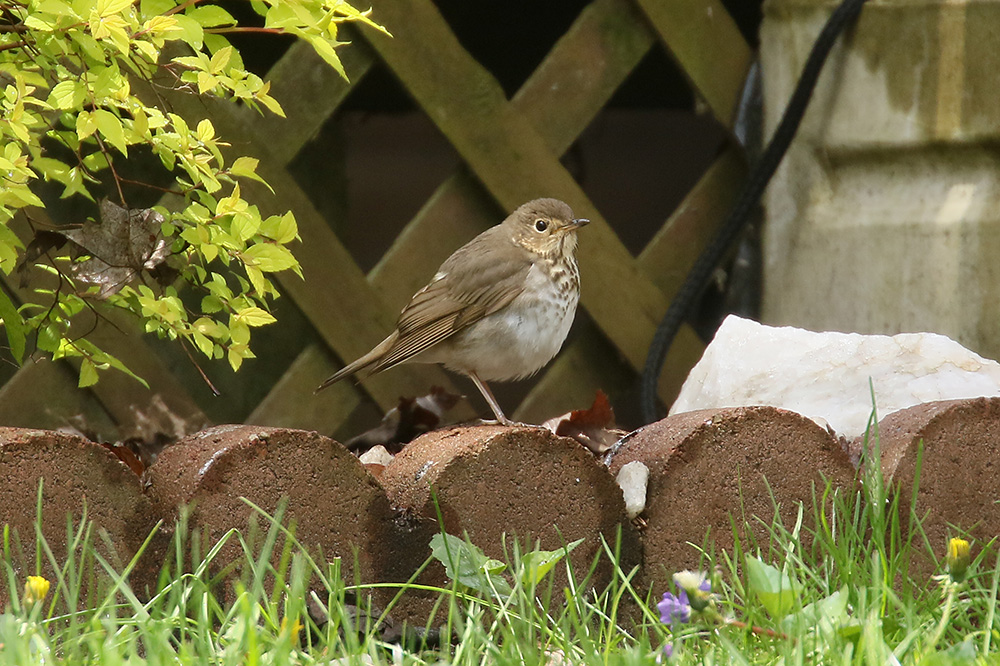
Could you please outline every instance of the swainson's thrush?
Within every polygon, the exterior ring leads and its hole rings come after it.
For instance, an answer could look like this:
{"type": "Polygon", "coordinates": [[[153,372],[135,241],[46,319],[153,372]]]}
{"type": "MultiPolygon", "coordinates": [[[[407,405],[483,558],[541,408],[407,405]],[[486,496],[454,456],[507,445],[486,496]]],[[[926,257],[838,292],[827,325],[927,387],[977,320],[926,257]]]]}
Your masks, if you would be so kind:
{"type": "Polygon", "coordinates": [[[501,423],[510,424],[485,381],[522,379],[536,372],[555,356],[568,334],[579,299],[579,272],[575,257],[578,229],[589,222],[585,219],[574,219],[571,208],[562,201],[545,197],[523,204],[500,224],[485,231],[449,256],[428,284],[416,293],[403,309],[393,332],[372,350],[325,380],[317,391],[360,371],[370,375],[405,362],[439,363],[472,379],[501,423]]]}

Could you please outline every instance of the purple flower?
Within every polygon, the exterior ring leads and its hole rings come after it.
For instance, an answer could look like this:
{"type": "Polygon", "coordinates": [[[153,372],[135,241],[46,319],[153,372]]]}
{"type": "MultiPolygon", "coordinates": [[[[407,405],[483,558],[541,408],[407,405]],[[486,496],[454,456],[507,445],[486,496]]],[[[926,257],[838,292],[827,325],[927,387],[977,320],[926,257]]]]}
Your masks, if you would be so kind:
{"type": "MultiPolygon", "coordinates": [[[[678,593],[666,592],[657,606],[662,624],[670,624],[672,634],[677,630],[677,624],[689,623],[693,613],[705,613],[708,618],[713,611],[711,593],[711,585],[702,572],[683,571],[674,574],[673,579],[678,593]],[[691,597],[695,597],[693,605],[691,597]]],[[[664,643],[661,655],[657,658],[658,663],[662,663],[671,658],[674,652],[674,643],[664,643]]],[[[679,647],[679,637],[674,636],[678,641],[679,647]]]]}
{"type": "Polygon", "coordinates": [[[689,621],[690,617],[691,609],[687,595],[685,591],[680,590],[677,596],[670,592],[664,593],[663,598],[657,605],[662,623],[674,625],[677,623],[685,623],[689,621]]]}
{"type": "MultiPolygon", "coordinates": [[[[688,594],[689,589],[693,592],[695,587],[698,591],[707,594],[711,589],[711,583],[699,575],[688,572],[683,572],[674,575],[674,582],[678,591],[676,595],[670,592],[664,593],[663,598],[657,605],[662,623],[669,624],[673,627],[678,623],[686,623],[690,621],[692,606],[688,594]]],[[[699,603],[699,609],[704,608],[704,603],[699,603]]]]}

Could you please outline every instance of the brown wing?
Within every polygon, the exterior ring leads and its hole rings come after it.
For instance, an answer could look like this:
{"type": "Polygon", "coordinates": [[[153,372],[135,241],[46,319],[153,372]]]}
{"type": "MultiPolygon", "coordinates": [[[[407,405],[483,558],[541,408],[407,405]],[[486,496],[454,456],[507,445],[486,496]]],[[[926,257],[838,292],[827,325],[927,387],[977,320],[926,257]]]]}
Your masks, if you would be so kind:
{"type": "Polygon", "coordinates": [[[495,226],[458,250],[441,267],[438,273],[443,275],[418,291],[401,313],[397,325],[398,336],[384,356],[370,369],[374,374],[411,358],[486,316],[502,309],[524,290],[526,275],[532,264],[525,250],[509,242],[504,242],[496,237],[501,228],[495,226]]]}

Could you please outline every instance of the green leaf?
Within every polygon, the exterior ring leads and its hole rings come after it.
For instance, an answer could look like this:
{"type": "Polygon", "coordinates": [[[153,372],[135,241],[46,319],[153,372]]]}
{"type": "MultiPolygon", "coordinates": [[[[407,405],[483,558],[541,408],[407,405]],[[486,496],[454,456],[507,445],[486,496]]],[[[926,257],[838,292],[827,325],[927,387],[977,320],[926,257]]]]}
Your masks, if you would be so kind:
{"type": "Polygon", "coordinates": [[[114,99],[121,93],[127,89],[127,80],[118,67],[116,62],[112,62],[111,66],[97,68],[92,74],[96,74],[91,88],[94,96],[102,106],[107,106],[108,100],[104,98],[110,98],[114,99]]]}
{"type": "Polygon", "coordinates": [[[109,162],[105,153],[101,152],[95,152],[84,157],[83,162],[85,167],[94,172],[102,170],[109,166],[109,162]]]}
{"type": "Polygon", "coordinates": [[[191,338],[198,349],[208,358],[212,358],[215,346],[213,342],[205,335],[194,330],[191,334],[191,338]]]}
{"type": "Polygon", "coordinates": [[[52,325],[43,325],[38,330],[37,339],[36,343],[39,349],[51,353],[55,353],[59,348],[61,339],[61,335],[57,327],[52,325]]]}
{"type": "Polygon", "coordinates": [[[88,358],[83,358],[80,369],[78,387],[83,388],[96,384],[98,380],[98,375],[96,365],[88,358]]]}
{"type": "Polygon", "coordinates": [[[239,370],[245,357],[253,357],[252,354],[246,355],[247,350],[244,349],[245,345],[234,345],[230,347],[227,357],[234,372],[239,370]]]}
{"type": "Polygon", "coordinates": [[[87,91],[86,87],[79,81],[75,79],[70,79],[62,81],[52,88],[48,100],[49,103],[58,109],[76,109],[81,107],[86,99],[87,91]]]}
{"type": "Polygon", "coordinates": [[[267,90],[263,88],[255,96],[256,101],[262,104],[272,112],[282,118],[286,117],[282,107],[276,99],[267,94],[267,90]]]}
{"type": "Polygon", "coordinates": [[[835,633],[850,619],[847,611],[848,597],[848,590],[846,586],[824,598],[803,607],[801,611],[785,617],[781,620],[783,631],[790,635],[801,635],[801,629],[809,629],[818,628],[823,636],[830,640],[834,638],[835,633]]]}
{"type": "Polygon", "coordinates": [[[36,11],[43,12],[59,16],[68,16],[76,18],[81,18],[69,4],[60,0],[40,0],[35,6],[36,11]]]}
{"type": "Polygon", "coordinates": [[[100,16],[105,17],[122,12],[132,4],[132,0],[97,0],[95,10],[100,16]]]}
{"type": "Polygon", "coordinates": [[[100,42],[88,33],[80,31],[71,31],[69,35],[73,42],[75,42],[89,58],[91,63],[99,63],[103,64],[105,61],[105,54],[100,42]]]}
{"type": "Polygon", "coordinates": [[[31,166],[41,175],[47,179],[53,179],[62,182],[68,177],[70,168],[63,162],[55,159],[44,157],[37,157],[32,159],[31,166]]]}
{"type": "Polygon", "coordinates": [[[127,155],[127,145],[123,126],[121,120],[111,112],[104,109],[97,109],[94,113],[98,129],[104,138],[113,146],[119,150],[122,154],[127,155]]]}
{"type": "Polygon", "coordinates": [[[523,570],[521,576],[522,584],[528,587],[536,585],[545,577],[552,568],[570,552],[582,543],[585,539],[581,538],[568,544],[563,548],[551,551],[537,550],[526,553],[522,558],[523,570]]]}
{"type": "Polygon", "coordinates": [[[204,243],[199,246],[199,250],[204,258],[206,265],[212,262],[219,255],[219,247],[216,245],[208,243],[204,243]]]}
{"type": "Polygon", "coordinates": [[[231,232],[233,236],[244,242],[256,235],[261,222],[259,218],[249,214],[239,214],[234,216],[231,227],[231,232]]]}
{"type": "Polygon", "coordinates": [[[77,115],[76,122],[76,129],[78,137],[81,141],[85,139],[97,130],[97,123],[94,114],[87,111],[82,111],[77,115]]]}
{"type": "Polygon", "coordinates": [[[273,323],[277,321],[275,317],[265,310],[256,306],[251,306],[240,311],[237,315],[237,319],[252,327],[257,327],[273,323]]]}
{"type": "Polygon", "coordinates": [[[512,590],[505,578],[500,574],[507,568],[504,563],[487,557],[479,548],[455,536],[445,533],[434,534],[430,542],[432,556],[442,563],[449,578],[469,588],[491,596],[508,597],[512,590]]]}
{"type": "Polygon", "coordinates": [[[0,287],[0,322],[5,330],[8,344],[14,360],[21,365],[25,349],[25,322],[4,290],[0,287]]]}
{"type": "Polygon", "coordinates": [[[205,5],[195,7],[186,12],[186,16],[194,20],[204,28],[235,25],[237,21],[231,14],[219,6],[213,5],[205,5]]]}
{"type": "Polygon", "coordinates": [[[298,265],[291,252],[283,246],[272,243],[258,243],[246,249],[244,256],[248,259],[247,263],[264,272],[277,272],[295,267],[298,265]]]}
{"type": "Polygon", "coordinates": [[[295,10],[293,3],[279,2],[271,5],[267,11],[265,21],[265,27],[270,28],[293,28],[302,24],[302,19],[295,10]]]}
{"type": "Polygon", "coordinates": [[[230,166],[228,170],[230,174],[235,176],[252,179],[265,185],[273,192],[273,190],[262,177],[255,172],[260,161],[255,158],[245,156],[241,156],[230,166]]]}
{"type": "Polygon", "coordinates": [[[231,173],[238,176],[251,177],[256,176],[256,170],[259,164],[259,160],[255,158],[247,156],[239,156],[234,162],[229,169],[231,173]]]}
{"type": "Polygon", "coordinates": [[[172,0],[140,0],[140,14],[145,19],[164,14],[176,7],[176,3],[172,0]]]}
{"type": "Polygon", "coordinates": [[[0,273],[9,274],[14,268],[19,256],[18,248],[25,247],[18,237],[4,224],[0,222],[0,273]]]}
{"type": "Polygon", "coordinates": [[[259,230],[259,233],[280,243],[287,244],[298,237],[297,224],[293,213],[290,211],[281,216],[272,216],[263,221],[259,230]]]}
{"type": "Polygon", "coordinates": [[[201,310],[205,313],[213,313],[221,311],[223,308],[223,303],[218,296],[212,294],[204,296],[201,302],[201,310]]]}
{"type": "Polygon", "coordinates": [[[273,290],[273,288],[260,270],[250,266],[246,266],[245,268],[248,277],[257,294],[263,296],[273,290]]]}
{"type": "Polygon", "coordinates": [[[202,26],[195,20],[186,15],[178,14],[173,15],[177,20],[177,25],[180,30],[180,39],[185,42],[196,51],[200,51],[203,45],[204,33],[202,26]]]}
{"type": "Polygon", "coordinates": [[[143,378],[138,376],[116,357],[102,350],[86,338],[77,338],[74,343],[80,350],[82,354],[87,354],[92,359],[96,359],[96,363],[100,364],[102,368],[107,365],[122,372],[135,380],[148,389],[149,385],[143,378]]]}
{"type": "Polygon", "coordinates": [[[229,330],[231,340],[236,345],[245,345],[249,343],[250,337],[250,332],[248,324],[239,320],[236,320],[231,323],[229,330]]]}
{"type": "Polygon", "coordinates": [[[340,58],[336,53],[334,47],[337,42],[332,42],[320,35],[306,35],[306,38],[317,54],[325,61],[345,80],[349,80],[340,58]]]}
{"type": "Polygon", "coordinates": [[[43,20],[37,16],[33,15],[28,15],[24,21],[24,26],[33,30],[44,32],[53,32],[55,25],[43,20]]]}
{"type": "Polygon", "coordinates": [[[197,72],[198,93],[202,95],[214,89],[219,83],[219,79],[216,77],[206,72],[197,72]]]}
{"type": "Polygon", "coordinates": [[[209,71],[214,74],[221,74],[225,69],[229,63],[234,50],[232,46],[227,46],[214,53],[210,60],[209,67],[209,71]]]}
{"type": "Polygon", "coordinates": [[[796,603],[799,597],[801,585],[786,572],[781,571],[757,558],[747,555],[746,560],[748,581],[750,589],[755,593],[770,615],[776,619],[784,617],[796,603]]]}

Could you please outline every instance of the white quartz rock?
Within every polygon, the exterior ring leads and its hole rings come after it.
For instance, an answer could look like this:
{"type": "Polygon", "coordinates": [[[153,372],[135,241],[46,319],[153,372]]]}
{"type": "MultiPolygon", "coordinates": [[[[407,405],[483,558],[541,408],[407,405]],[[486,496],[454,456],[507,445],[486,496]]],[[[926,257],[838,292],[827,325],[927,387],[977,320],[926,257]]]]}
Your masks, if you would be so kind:
{"type": "Polygon", "coordinates": [[[864,433],[873,410],[871,385],[879,418],[898,410],[929,401],[1000,395],[1000,364],[973,353],[946,336],[930,333],[900,334],[893,336],[830,332],[813,332],[791,327],[771,327],[730,315],[723,323],[697,365],[691,371],[669,413],[674,414],[700,409],[757,405],[769,405],[794,411],[834,430],[837,434],[852,438],[864,433]]]}
{"type": "Polygon", "coordinates": [[[387,465],[393,460],[394,456],[382,445],[376,445],[362,454],[359,459],[362,464],[370,464],[387,465]]]}
{"type": "Polygon", "coordinates": [[[616,478],[616,482],[622,490],[625,503],[626,513],[630,519],[634,519],[645,509],[649,474],[648,466],[639,461],[632,461],[623,465],[616,478]]]}

